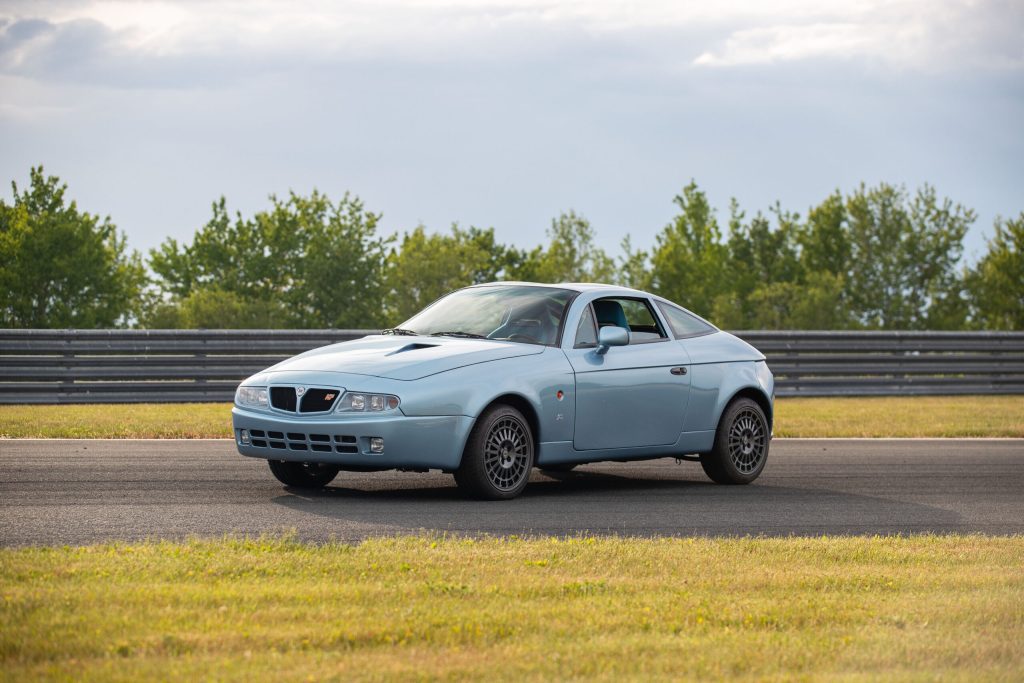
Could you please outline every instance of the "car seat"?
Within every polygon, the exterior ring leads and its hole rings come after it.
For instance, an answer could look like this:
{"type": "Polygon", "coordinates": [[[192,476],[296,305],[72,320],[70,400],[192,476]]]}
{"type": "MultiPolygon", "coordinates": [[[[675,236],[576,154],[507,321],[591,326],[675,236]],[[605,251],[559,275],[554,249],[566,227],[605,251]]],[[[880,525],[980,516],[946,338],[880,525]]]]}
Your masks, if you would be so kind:
{"type": "Polygon", "coordinates": [[[599,327],[612,326],[622,327],[628,331],[630,330],[623,308],[619,302],[612,300],[598,300],[593,302],[593,305],[599,327]]]}

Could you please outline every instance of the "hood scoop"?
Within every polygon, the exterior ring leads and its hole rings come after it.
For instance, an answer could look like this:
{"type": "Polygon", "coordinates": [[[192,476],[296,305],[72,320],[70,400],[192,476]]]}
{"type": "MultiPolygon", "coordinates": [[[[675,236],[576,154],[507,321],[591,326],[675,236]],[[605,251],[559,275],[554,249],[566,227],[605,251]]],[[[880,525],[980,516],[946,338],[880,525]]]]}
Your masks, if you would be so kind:
{"type": "Polygon", "coordinates": [[[440,345],[437,344],[421,343],[414,342],[401,347],[384,355],[393,356],[404,352],[434,348],[440,345]]]}

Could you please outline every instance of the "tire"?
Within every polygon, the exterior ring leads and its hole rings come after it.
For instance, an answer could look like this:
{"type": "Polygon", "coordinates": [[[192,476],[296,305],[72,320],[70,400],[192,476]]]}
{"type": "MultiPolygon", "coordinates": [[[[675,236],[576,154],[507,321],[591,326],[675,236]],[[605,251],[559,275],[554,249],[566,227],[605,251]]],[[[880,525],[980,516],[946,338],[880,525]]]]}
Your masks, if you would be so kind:
{"type": "Polygon", "coordinates": [[[730,403],[724,411],[718,427],[712,451],[700,455],[701,465],[708,477],[718,484],[750,484],[761,474],[767,461],[770,443],[770,433],[764,411],[755,401],[747,398],[739,398],[730,403]]]}
{"type": "Polygon", "coordinates": [[[535,456],[534,437],[527,421],[519,411],[508,405],[498,404],[485,411],[477,420],[469,436],[460,466],[454,473],[456,483],[467,495],[484,500],[509,500],[519,495],[527,485],[535,456]]]}
{"type": "Polygon", "coordinates": [[[331,482],[340,471],[340,467],[328,464],[272,460],[268,460],[268,464],[272,473],[282,483],[290,487],[306,489],[317,489],[322,488],[331,482]]]}

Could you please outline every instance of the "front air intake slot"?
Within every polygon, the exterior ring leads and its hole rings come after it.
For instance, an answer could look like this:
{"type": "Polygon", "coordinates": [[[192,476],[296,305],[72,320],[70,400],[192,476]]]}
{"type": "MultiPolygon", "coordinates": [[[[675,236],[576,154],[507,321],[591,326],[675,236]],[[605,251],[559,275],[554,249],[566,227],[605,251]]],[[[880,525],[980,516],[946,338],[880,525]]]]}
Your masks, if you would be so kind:
{"type": "Polygon", "coordinates": [[[302,398],[298,412],[306,413],[317,412],[326,412],[330,410],[341,392],[336,389],[312,388],[306,391],[302,398]]]}
{"type": "Polygon", "coordinates": [[[270,387],[270,395],[271,405],[277,409],[292,412],[296,412],[297,401],[296,392],[294,387],[270,387]]]}

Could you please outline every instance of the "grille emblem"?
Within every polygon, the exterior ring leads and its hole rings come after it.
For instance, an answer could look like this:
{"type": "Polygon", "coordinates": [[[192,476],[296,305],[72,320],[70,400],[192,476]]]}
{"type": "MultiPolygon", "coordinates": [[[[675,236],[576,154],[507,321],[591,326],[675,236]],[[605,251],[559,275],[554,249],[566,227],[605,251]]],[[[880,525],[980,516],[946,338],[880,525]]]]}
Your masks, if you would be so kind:
{"type": "Polygon", "coordinates": [[[333,400],[336,394],[334,393],[329,393],[324,396],[324,401],[329,401],[333,400]]]}
{"type": "Polygon", "coordinates": [[[302,396],[305,392],[305,387],[296,387],[295,391],[297,396],[302,396]]]}

